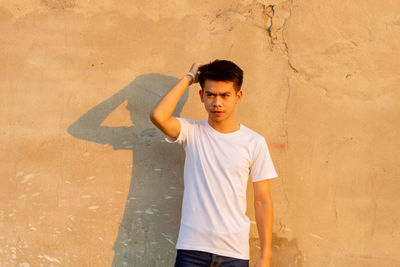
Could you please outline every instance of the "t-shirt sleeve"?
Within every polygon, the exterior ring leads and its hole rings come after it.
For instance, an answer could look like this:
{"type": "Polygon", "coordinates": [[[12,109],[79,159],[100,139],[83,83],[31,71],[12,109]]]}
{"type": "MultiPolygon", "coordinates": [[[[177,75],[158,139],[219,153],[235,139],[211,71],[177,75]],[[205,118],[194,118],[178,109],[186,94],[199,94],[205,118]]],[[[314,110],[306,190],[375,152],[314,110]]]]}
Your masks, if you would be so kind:
{"type": "Polygon", "coordinates": [[[193,121],[192,120],[179,117],[176,117],[178,120],[181,126],[180,132],[178,136],[179,137],[173,138],[169,136],[166,136],[165,139],[168,143],[177,143],[182,144],[186,141],[190,127],[193,125],[193,121]]]}
{"type": "Polygon", "coordinates": [[[251,162],[250,171],[250,177],[252,178],[252,182],[255,182],[267,179],[270,179],[278,177],[271,158],[267,144],[263,137],[258,143],[253,153],[253,157],[251,162]]]}

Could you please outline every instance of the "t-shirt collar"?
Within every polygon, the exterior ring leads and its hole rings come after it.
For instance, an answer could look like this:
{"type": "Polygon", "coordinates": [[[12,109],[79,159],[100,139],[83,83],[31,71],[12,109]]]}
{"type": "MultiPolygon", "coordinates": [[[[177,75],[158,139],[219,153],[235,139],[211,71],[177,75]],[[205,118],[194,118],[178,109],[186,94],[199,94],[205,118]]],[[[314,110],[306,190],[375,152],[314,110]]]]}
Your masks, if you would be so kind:
{"type": "Polygon", "coordinates": [[[232,132],[227,133],[223,133],[218,131],[211,126],[208,121],[208,119],[205,119],[204,121],[206,126],[212,133],[217,134],[223,136],[230,136],[238,134],[243,128],[245,126],[240,123],[239,124],[240,128],[239,129],[232,132]]]}

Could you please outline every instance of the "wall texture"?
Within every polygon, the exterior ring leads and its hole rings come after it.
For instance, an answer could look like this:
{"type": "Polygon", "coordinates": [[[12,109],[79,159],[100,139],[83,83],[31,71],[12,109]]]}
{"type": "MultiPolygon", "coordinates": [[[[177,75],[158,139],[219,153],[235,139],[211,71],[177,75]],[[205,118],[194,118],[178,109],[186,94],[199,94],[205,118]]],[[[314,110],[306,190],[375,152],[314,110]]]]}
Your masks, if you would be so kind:
{"type": "MultiPolygon", "coordinates": [[[[183,151],[180,147],[163,142],[163,135],[148,122],[148,112],[161,95],[186,73],[193,61],[208,62],[216,58],[232,60],[244,69],[244,97],[236,112],[239,121],[265,136],[279,177],[271,182],[275,211],[272,266],[320,267],[325,266],[400,266],[400,217],[399,208],[400,164],[398,154],[400,143],[400,74],[400,2],[395,0],[338,1],[296,0],[143,1],[1,0],[0,5],[0,146],[0,266],[171,266],[174,260],[183,186],[182,177],[183,151]]],[[[197,94],[199,86],[190,87],[174,114],[201,120],[206,116],[197,94]]],[[[248,185],[248,214],[253,222],[250,239],[252,264],[257,257],[259,248],[252,204],[252,186],[248,185]]]]}

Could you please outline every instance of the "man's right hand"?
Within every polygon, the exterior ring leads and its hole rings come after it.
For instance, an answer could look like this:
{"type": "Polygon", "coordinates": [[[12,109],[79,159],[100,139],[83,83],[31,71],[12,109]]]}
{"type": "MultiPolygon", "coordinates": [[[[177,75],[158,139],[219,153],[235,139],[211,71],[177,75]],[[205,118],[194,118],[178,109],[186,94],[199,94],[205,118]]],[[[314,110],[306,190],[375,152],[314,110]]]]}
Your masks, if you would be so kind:
{"type": "Polygon", "coordinates": [[[194,79],[192,83],[197,83],[198,81],[198,77],[200,73],[199,69],[203,64],[196,62],[198,63],[194,63],[191,67],[189,72],[193,74],[195,78],[194,79]]]}

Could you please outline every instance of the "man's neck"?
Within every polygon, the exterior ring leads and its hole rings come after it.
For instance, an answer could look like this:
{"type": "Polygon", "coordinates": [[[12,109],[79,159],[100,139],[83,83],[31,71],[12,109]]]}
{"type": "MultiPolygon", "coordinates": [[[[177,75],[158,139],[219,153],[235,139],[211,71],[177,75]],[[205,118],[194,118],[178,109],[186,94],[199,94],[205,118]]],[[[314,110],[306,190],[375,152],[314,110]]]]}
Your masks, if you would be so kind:
{"type": "Polygon", "coordinates": [[[219,132],[224,133],[230,133],[236,131],[240,129],[240,124],[233,118],[231,119],[218,122],[214,121],[209,118],[208,120],[208,124],[214,129],[219,132]]]}

